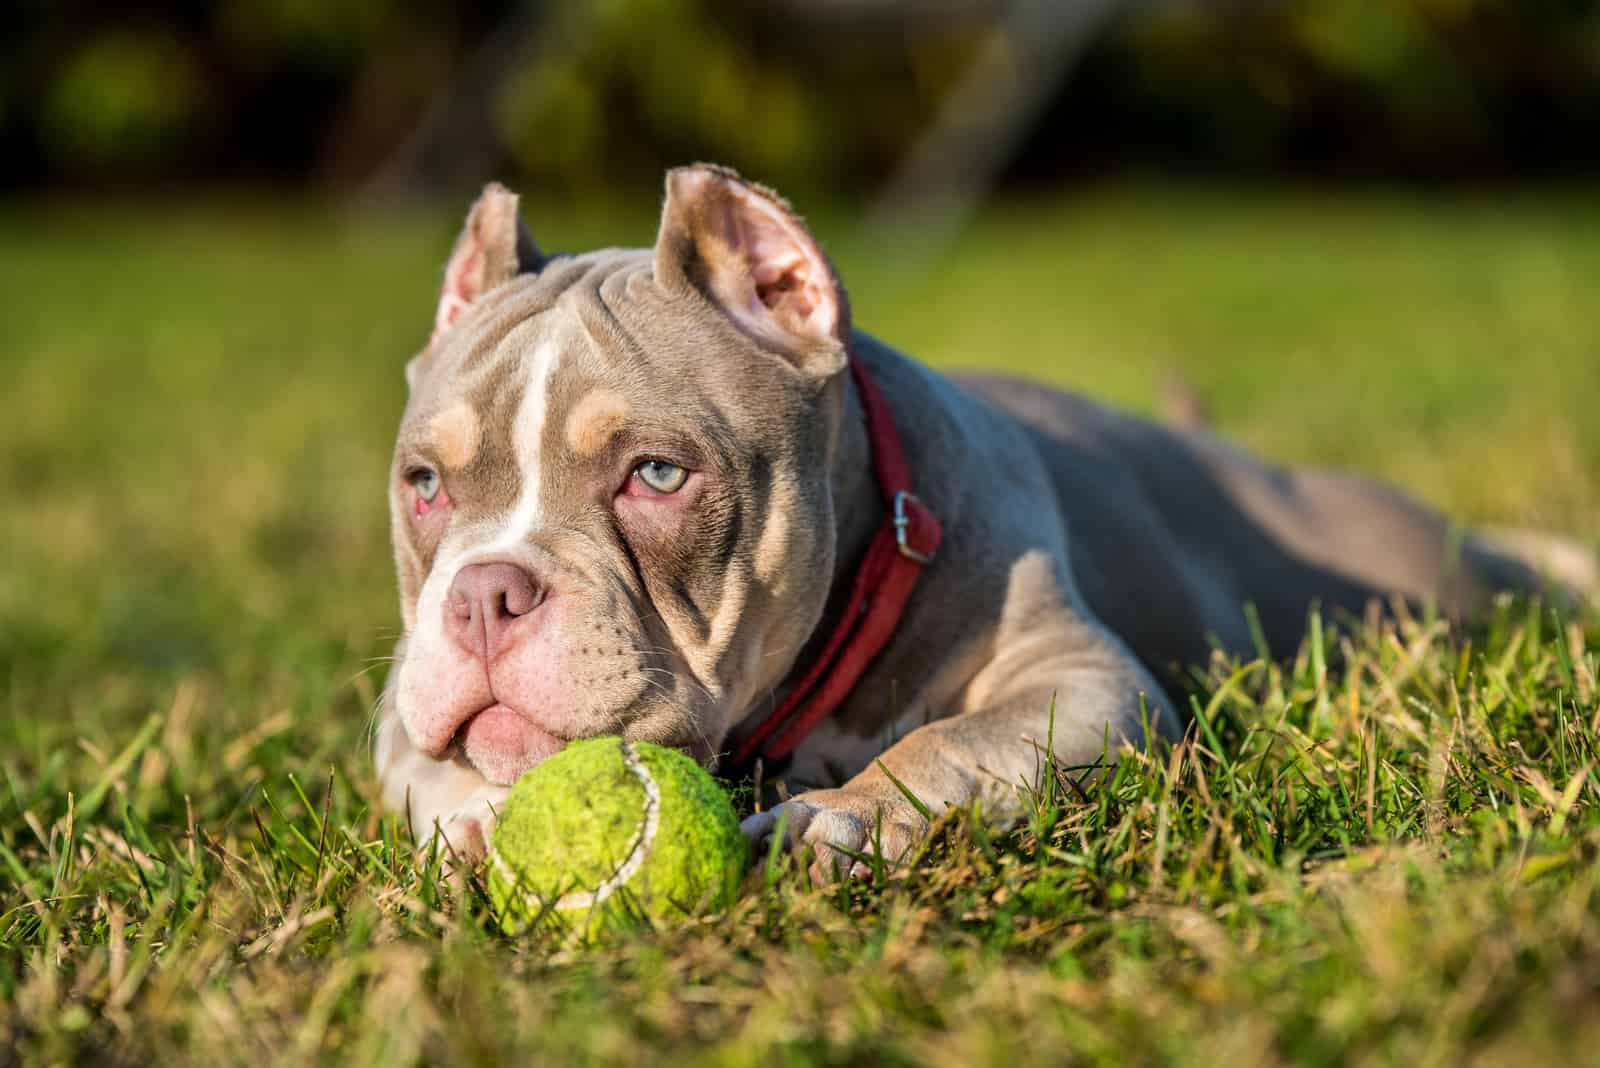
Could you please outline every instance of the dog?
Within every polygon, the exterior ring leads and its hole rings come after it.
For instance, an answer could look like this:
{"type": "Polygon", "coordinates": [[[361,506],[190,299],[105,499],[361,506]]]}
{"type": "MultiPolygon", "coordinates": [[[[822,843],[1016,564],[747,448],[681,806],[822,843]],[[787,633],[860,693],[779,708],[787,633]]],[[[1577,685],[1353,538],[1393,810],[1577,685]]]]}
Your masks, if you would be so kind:
{"type": "MultiPolygon", "coordinates": [[[[1047,761],[1087,767],[1123,746],[1182,736],[1172,670],[1223,652],[1252,657],[1262,636],[1275,657],[1294,652],[1311,606],[1353,613],[1395,597],[1434,604],[1454,618],[1471,618],[1499,591],[1535,592],[1544,576],[1521,554],[1467,532],[1392,488],[1352,474],[1271,466],[1202,429],[1147,422],[1053,390],[1002,377],[947,379],[854,327],[845,289],[817,241],[780,196],[719,166],[673,169],[654,247],[546,257],[519,218],[515,194],[491,184],[474,204],[446,267],[430,342],[405,368],[409,389],[388,486],[403,625],[382,705],[374,750],[384,798],[424,840],[466,865],[483,857],[497,806],[520,775],[576,738],[609,734],[682,748],[707,765],[759,760],[769,792],[779,777],[788,790],[743,824],[758,845],[782,827],[793,847],[811,847],[818,873],[861,874],[864,852],[902,858],[943,809],[979,802],[995,820],[1011,815],[1047,761]]],[[[1593,589],[1593,556],[1561,544],[1567,570],[1593,589]]]]}

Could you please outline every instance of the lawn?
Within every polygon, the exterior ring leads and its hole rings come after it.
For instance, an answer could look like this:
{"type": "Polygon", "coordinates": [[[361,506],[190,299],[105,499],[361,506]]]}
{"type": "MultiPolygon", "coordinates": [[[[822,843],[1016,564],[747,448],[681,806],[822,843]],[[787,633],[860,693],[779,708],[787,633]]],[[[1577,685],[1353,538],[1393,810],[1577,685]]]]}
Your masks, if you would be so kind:
{"type": "MultiPolygon", "coordinates": [[[[1517,603],[1465,634],[1424,616],[1377,628],[1315,619],[1294,662],[1197,665],[1195,740],[1172,753],[1127,754],[1104,788],[1083,795],[1066,774],[1048,783],[1026,824],[1001,834],[956,814],[914,864],[852,888],[813,890],[783,864],[758,872],[727,916],[590,951],[496,937],[482,902],[412,864],[404,831],[377,812],[366,730],[397,624],[383,486],[406,358],[426,336],[439,267],[464,203],[378,215],[262,201],[156,205],[49,203],[0,206],[1,458],[9,484],[0,547],[0,1064],[91,1062],[837,1063],[1408,1062],[1583,1060],[1600,1047],[1600,624],[1517,603]]],[[[813,221],[841,265],[860,324],[937,365],[1011,368],[1151,411],[1164,373],[1180,370],[1206,396],[1219,428],[1274,456],[1359,467],[1388,476],[1465,518],[1600,534],[1600,197],[1572,191],[1500,196],[1295,193],[1131,186],[997,205],[933,259],[910,260],[825,212],[813,221]]],[[[644,242],[654,233],[650,203],[623,210],[551,202],[525,208],[546,248],[644,242]]]]}

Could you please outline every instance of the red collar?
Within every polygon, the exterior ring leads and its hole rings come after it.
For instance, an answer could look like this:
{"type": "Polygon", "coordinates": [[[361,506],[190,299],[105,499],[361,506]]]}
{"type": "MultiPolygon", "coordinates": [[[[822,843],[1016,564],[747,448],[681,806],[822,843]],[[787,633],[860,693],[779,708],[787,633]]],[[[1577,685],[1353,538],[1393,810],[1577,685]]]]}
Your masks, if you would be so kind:
{"type": "Polygon", "coordinates": [[[856,573],[849,603],[822,652],[781,702],[756,728],[736,745],[730,760],[735,769],[747,768],[757,757],[770,765],[790,755],[814,727],[836,710],[892,635],[925,565],[932,561],[942,537],[941,523],[912,492],[912,475],[893,417],[878,386],[858,359],[851,359],[849,366],[864,410],[874,472],[889,514],[866,551],[856,573]]]}

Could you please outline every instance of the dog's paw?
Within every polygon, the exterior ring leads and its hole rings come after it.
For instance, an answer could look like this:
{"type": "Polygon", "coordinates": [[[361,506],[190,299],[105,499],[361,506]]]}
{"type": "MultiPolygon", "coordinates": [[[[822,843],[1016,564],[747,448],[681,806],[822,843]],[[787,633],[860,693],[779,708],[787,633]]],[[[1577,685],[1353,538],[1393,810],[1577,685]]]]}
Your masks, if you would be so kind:
{"type": "Polygon", "coordinates": [[[773,837],[782,831],[787,847],[798,851],[809,847],[814,857],[810,873],[816,882],[845,877],[860,879],[870,877],[874,856],[892,865],[902,860],[928,833],[928,822],[901,794],[881,795],[847,788],[807,792],[745,819],[740,827],[759,858],[770,848],[773,837]]]}
{"type": "Polygon", "coordinates": [[[487,855],[496,817],[496,807],[506,794],[503,788],[495,788],[476,792],[454,811],[439,819],[423,845],[424,855],[434,851],[440,855],[446,867],[453,872],[466,872],[476,867],[487,855]]]}

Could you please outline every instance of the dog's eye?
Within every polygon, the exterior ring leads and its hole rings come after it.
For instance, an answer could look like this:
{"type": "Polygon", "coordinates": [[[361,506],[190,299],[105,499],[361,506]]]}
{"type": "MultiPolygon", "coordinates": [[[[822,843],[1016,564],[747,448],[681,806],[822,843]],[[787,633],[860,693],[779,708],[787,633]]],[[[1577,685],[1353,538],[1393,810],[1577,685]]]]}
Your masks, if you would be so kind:
{"type": "Polygon", "coordinates": [[[672,494],[681,488],[687,479],[689,473],[683,468],[661,460],[646,460],[635,469],[635,474],[649,489],[662,494],[672,494]]]}
{"type": "Polygon", "coordinates": [[[427,468],[417,468],[408,473],[407,479],[422,501],[431,503],[436,499],[442,486],[442,482],[437,472],[427,468]]]}

